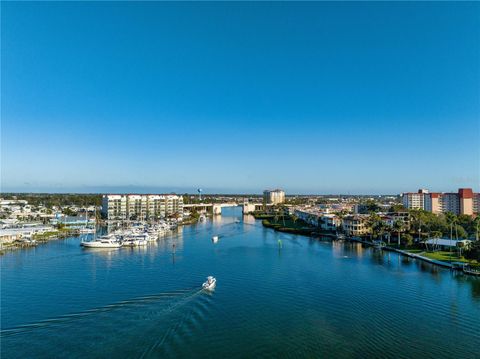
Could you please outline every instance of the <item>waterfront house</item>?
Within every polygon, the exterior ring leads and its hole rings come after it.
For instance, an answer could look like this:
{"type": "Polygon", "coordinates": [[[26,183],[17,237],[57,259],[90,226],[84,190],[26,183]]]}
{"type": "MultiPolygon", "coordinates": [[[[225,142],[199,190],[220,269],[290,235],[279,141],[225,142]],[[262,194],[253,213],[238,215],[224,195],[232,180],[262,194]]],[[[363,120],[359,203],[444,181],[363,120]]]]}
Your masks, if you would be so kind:
{"type": "Polygon", "coordinates": [[[332,213],[328,213],[328,209],[323,209],[319,207],[307,207],[305,208],[299,208],[295,209],[294,214],[300,219],[313,226],[318,227],[326,231],[336,231],[341,225],[341,221],[339,217],[332,213]]]}
{"type": "Polygon", "coordinates": [[[362,236],[370,233],[367,223],[368,216],[364,215],[350,215],[344,217],[342,221],[342,226],[343,230],[347,235],[352,236],[362,236]]]}

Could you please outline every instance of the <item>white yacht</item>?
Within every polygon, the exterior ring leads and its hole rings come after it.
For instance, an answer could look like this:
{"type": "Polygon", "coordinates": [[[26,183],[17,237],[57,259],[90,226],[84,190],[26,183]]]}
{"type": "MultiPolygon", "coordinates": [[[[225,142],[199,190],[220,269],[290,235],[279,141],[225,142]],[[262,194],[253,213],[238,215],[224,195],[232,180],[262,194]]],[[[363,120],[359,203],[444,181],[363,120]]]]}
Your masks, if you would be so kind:
{"type": "Polygon", "coordinates": [[[135,235],[126,237],[125,238],[122,242],[122,246],[127,246],[131,247],[144,246],[148,243],[144,236],[138,235],[136,236],[135,235]]]}
{"type": "Polygon", "coordinates": [[[202,287],[204,290],[213,291],[216,285],[216,278],[215,278],[212,276],[208,276],[207,279],[207,281],[203,283],[202,287]]]}
{"type": "Polygon", "coordinates": [[[220,236],[216,235],[212,237],[212,241],[214,244],[218,242],[219,238],[219,237],[220,236]]]}
{"type": "Polygon", "coordinates": [[[86,234],[95,233],[95,229],[93,228],[84,227],[79,229],[79,233],[84,234],[86,234]]]}
{"type": "Polygon", "coordinates": [[[80,245],[86,248],[120,248],[121,244],[115,237],[111,236],[102,236],[95,240],[89,241],[82,241],[80,245]]]}

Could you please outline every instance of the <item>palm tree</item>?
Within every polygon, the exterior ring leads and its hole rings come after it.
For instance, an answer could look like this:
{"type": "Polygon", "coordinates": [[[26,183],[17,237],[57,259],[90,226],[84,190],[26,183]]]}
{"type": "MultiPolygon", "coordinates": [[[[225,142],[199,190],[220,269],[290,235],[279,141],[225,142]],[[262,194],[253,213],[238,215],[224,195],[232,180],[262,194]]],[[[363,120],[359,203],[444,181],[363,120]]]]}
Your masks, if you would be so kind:
{"type": "Polygon", "coordinates": [[[401,233],[405,228],[405,223],[402,219],[398,219],[394,221],[393,225],[393,229],[397,232],[398,238],[398,245],[400,248],[401,240],[401,233]]]}
{"type": "Polygon", "coordinates": [[[374,226],[373,227],[376,234],[376,238],[378,238],[383,241],[383,237],[386,232],[387,232],[387,227],[385,223],[380,219],[374,224],[374,226]]]}
{"type": "Polygon", "coordinates": [[[412,229],[413,233],[417,232],[418,234],[418,242],[422,241],[421,240],[422,230],[421,232],[422,224],[422,218],[425,216],[423,215],[422,210],[416,209],[410,211],[410,214],[412,218],[412,229]]]}
{"type": "Polygon", "coordinates": [[[368,228],[370,229],[370,239],[372,240],[376,232],[377,226],[378,221],[379,223],[380,217],[375,213],[371,213],[368,218],[366,223],[368,228]]]}
{"type": "Polygon", "coordinates": [[[476,215],[478,216],[473,220],[475,231],[476,242],[477,241],[479,241],[479,237],[480,221],[480,215],[476,215]]]}
{"type": "Polygon", "coordinates": [[[339,226],[337,226],[337,236],[339,231],[342,232],[343,230],[343,218],[347,215],[347,211],[343,210],[336,213],[334,214],[338,217],[339,221],[339,226]]]}
{"type": "Polygon", "coordinates": [[[442,232],[438,231],[434,231],[430,233],[431,236],[434,240],[434,248],[435,250],[437,246],[438,248],[438,239],[442,236],[442,232]]]}
{"type": "Polygon", "coordinates": [[[387,242],[389,246],[390,244],[390,242],[391,234],[393,230],[393,225],[389,223],[385,223],[384,225],[385,231],[387,235],[387,242]]]}
{"type": "Polygon", "coordinates": [[[457,218],[453,213],[449,212],[445,213],[445,219],[447,224],[450,228],[450,240],[454,239],[453,238],[453,225],[456,224],[457,220],[457,218]]]}

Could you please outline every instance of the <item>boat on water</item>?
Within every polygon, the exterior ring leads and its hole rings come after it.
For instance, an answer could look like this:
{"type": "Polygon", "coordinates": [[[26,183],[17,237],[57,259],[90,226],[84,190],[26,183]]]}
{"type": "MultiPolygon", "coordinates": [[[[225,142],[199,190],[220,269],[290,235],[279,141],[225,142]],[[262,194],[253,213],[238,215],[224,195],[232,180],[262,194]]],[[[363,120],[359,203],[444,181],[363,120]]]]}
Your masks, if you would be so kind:
{"type": "Polygon", "coordinates": [[[214,244],[218,242],[219,238],[219,236],[217,235],[213,236],[212,237],[212,241],[214,244]]]}
{"type": "Polygon", "coordinates": [[[121,244],[123,246],[132,247],[143,246],[147,245],[148,241],[140,236],[137,237],[133,236],[132,237],[128,237],[123,240],[121,244]]]}
{"type": "Polygon", "coordinates": [[[80,245],[86,248],[119,248],[121,247],[121,243],[114,237],[110,236],[102,236],[95,240],[89,241],[82,241],[80,245]]]}
{"type": "Polygon", "coordinates": [[[79,229],[79,233],[84,234],[86,234],[95,233],[95,229],[93,228],[85,228],[87,227],[79,229]]]}
{"type": "Polygon", "coordinates": [[[122,246],[127,247],[135,247],[146,246],[148,243],[148,235],[140,234],[142,235],[134,235],[126,236],[122,241],[122,246]]]}
{"type": "Polygon", "coordinates": [[[207,279],[207,281],[203,283],[202,288],[203,289],[209,291],[211,291],[215,288],[216,284],[216,278],[212,276],[208,276],[207,279]]]}

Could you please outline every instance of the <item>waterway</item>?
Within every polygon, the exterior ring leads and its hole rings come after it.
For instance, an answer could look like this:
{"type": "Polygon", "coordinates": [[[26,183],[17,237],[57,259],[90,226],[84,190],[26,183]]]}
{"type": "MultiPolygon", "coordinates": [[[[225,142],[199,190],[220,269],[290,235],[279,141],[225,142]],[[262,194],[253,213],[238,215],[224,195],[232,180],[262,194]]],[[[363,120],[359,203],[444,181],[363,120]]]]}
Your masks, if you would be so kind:
{"type": "Polygon", "coordinates": [[[148,247],[111,250],[91,250],[80,248],[80,238],[53,241],[37,247],[8,253],[1,257],[1,358],[74,358],[97,357],[171,358],[324,357],[349,358],[480,358],[480,282],[478,278],[456,275],[445,269],[359,244],[316,239],[276,232],[265,228],[251,217],[242,217],[239,209],[225,208],[222,215],[203,223],[185,227],[148,247]],[[209,294],[199,289],[207,275],[214,275],[218,281],[216,290],[209,294]],[[211,240],[213,234],[221,237],[216,245],[211,240]]]}

